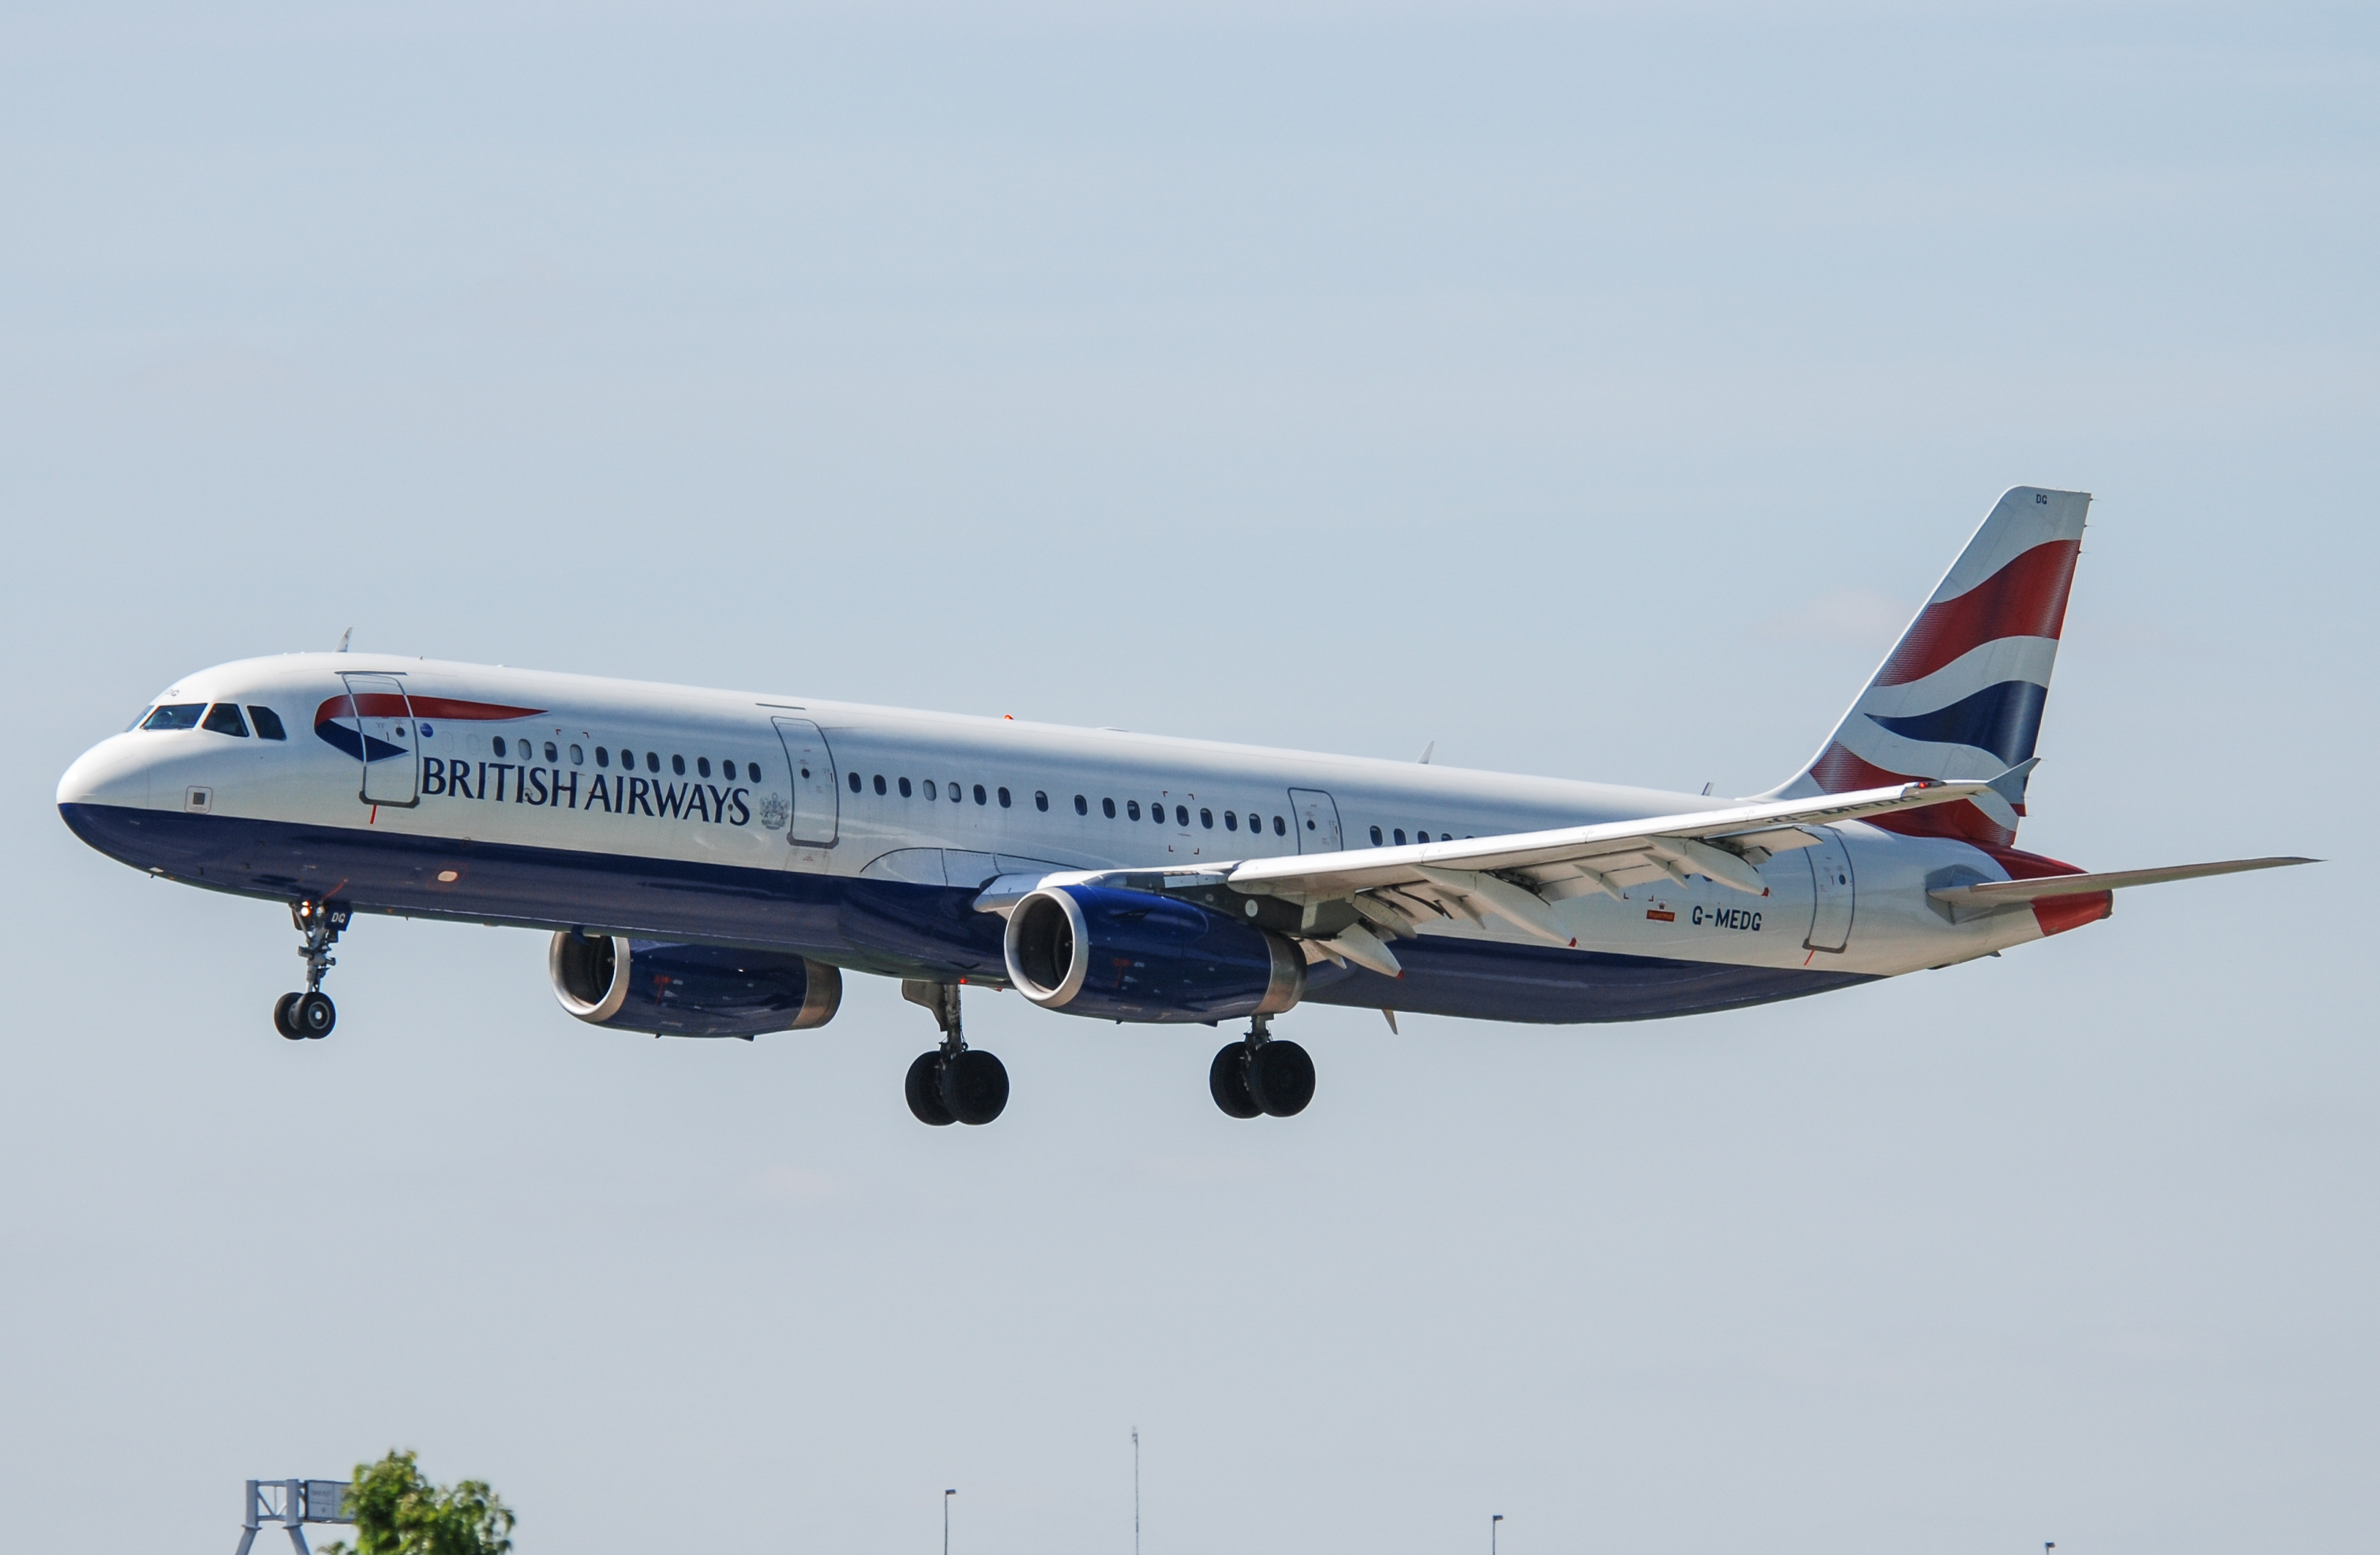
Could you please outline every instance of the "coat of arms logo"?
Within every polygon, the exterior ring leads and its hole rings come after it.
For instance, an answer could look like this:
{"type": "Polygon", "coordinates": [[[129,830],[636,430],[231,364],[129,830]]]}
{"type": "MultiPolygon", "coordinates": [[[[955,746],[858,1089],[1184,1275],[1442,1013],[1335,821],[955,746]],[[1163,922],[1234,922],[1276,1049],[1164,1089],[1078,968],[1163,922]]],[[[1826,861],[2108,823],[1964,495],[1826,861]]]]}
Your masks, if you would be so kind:
{"type": "Polygon", "coordinates": [[[790,806],[783,796],[772,793],[762,797],[759,808],[759,820],[763,828],[771,831],[779,830],[786,824],[790,815],[790,806]]]}

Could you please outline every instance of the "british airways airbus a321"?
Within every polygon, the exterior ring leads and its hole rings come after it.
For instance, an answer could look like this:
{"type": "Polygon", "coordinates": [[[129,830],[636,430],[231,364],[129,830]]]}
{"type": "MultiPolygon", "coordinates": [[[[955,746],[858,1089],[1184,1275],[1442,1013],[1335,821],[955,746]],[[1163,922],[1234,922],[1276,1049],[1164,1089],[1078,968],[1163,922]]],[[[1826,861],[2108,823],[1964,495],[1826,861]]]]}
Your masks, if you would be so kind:
{"type": "Polygon", "coordinates": [[[1297,1114],[1316,1085],[1311,1058],[1268,1026],[1304,1002],[1546,1024],[1633,1020],[1756,1005],[1985,956],[2107,917],[2117,888],[2308,861],[2280,856],[2091,874],[2014,845],[2089,503],[2088,494],[2019,487],[2002,497],[1864,689],[1803,770],[1767,794],[1735,799],[823,701],[362,654],[298,654],[234,662],[185,676],[67,771],[56,795],[65,822],[94,849],[160,878],[285,904],[303,940],[307,986],[275,1004],[274,1027],[290,1039],[327,1036],[335,1014],[322,987],[332,947],[357,911],[548,930],[550,979],[562,1007],[582,1021],[627,1032],[740,1038],[822,1026],[837,1013],[845,971],[897,978],[943,1033],[907,1070],[906,1101],[925,1124],[990,1123],[1008,1099],[1005,1068],[961,1035],[960,987],[1013,988],[1049,1011],[1118,1022],[1251,1024],[1211,1064],[1211,1097],[1232,1117],[1297,1114]]]}

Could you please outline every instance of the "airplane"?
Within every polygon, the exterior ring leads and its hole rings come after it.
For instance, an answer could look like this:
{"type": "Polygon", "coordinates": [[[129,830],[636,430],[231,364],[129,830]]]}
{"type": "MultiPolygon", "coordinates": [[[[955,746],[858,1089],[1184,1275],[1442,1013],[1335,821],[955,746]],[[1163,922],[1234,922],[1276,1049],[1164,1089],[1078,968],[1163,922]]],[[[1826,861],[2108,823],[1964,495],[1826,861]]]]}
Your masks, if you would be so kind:
{"type": "Polygon", "coordinates": [[[1221,743],[346,651],[241,660],[184,676],[67,769],[56,793],[65,824],[98,852],[164,880],[286,905],[302,942],[306,985],[275,1002],[273,1027],[290,1040],[327,1037],[336,1012],[321,986],[356,912],[544,930],[553,995],[579,1021],[626,1033],[718,1038],[817,1029],[837,1014],[845,972],[895,978],[942,1034],[906,1071],[906,1104],[923,1124],[989,1124],[1009,1100],[1005,1066],[963,1037],[961,988],[1012,990],[1049,1011],[1121,1023],[1249,1024],[1209,1064],[1210,1099],[1232,1118],[1296,1115],[1316,1091],[1312,1057],[1270,1024],[1304,1002],[1538,1024],[1625,1021],[1736,1009],[1982,958],[2108,917],[2117,889],[2313,861],[2283,856],[2094,873],[2014,846],[2091,495],[2022,486],[2003,494],[1854,702],[1794,777],[1763,795],[1728,798],[1221,743]]]}

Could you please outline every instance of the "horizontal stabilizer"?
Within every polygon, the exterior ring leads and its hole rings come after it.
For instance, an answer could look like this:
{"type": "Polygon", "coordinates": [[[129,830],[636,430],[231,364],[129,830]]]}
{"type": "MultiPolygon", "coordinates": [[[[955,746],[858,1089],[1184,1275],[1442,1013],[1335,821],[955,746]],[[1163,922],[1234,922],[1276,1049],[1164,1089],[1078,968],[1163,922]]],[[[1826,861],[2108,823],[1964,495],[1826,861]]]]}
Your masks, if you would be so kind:
{"type": "Polygon", "coordinates": [[[1952,905],[1984,906],[2014,905],[2051,897],[2097,893],[2126,887],[2319,862],[2303,856],[2276,856],[2107,872],[2067,874],[2040,878],[1985,882],[1937,889],[1927,893],[1933,899],[1952,905]]]}

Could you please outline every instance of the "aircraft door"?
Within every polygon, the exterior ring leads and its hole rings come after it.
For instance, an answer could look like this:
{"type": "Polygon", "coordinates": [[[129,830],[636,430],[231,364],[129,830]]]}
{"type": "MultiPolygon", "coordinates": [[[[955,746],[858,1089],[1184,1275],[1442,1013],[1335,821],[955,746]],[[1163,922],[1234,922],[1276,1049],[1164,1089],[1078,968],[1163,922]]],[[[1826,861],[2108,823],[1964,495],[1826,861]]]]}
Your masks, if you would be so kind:
{"type": "Polygon", "coordinates": [[[809,720],[777,716],[772,719],[788,759],[793,808],[785,832],[790,844],[824,846],[835,844],[839,828],[839,789],[832,754],[821,731],[809,720]]]}
{"type": "Polygon", "coordinates": [[[1336,852],[1343,847],[1340,819],[1332,797],[1324,790],[1289,789],[1300,854],[1336,852]]]}
{"type": "Polygon", "coordinates": [[[419,802],[418,735],[404,682],[395,675],[356,673],[341,674],[358,725],[361,768],[360,801],[371,805],[410,808],[419,802]]]}
{"type": "Polygon", "coordinates": [[[1830,827],[1805,828],[1821,840],[1816,845],[1798,850],[1808,861],[1814,883],[1814,912],[1811,929],[1804,942],[1806,949],[1836,953],[1845,950],[1855,913],[1856,883],[1852,863],[1840,837],[1830,827]]]}

